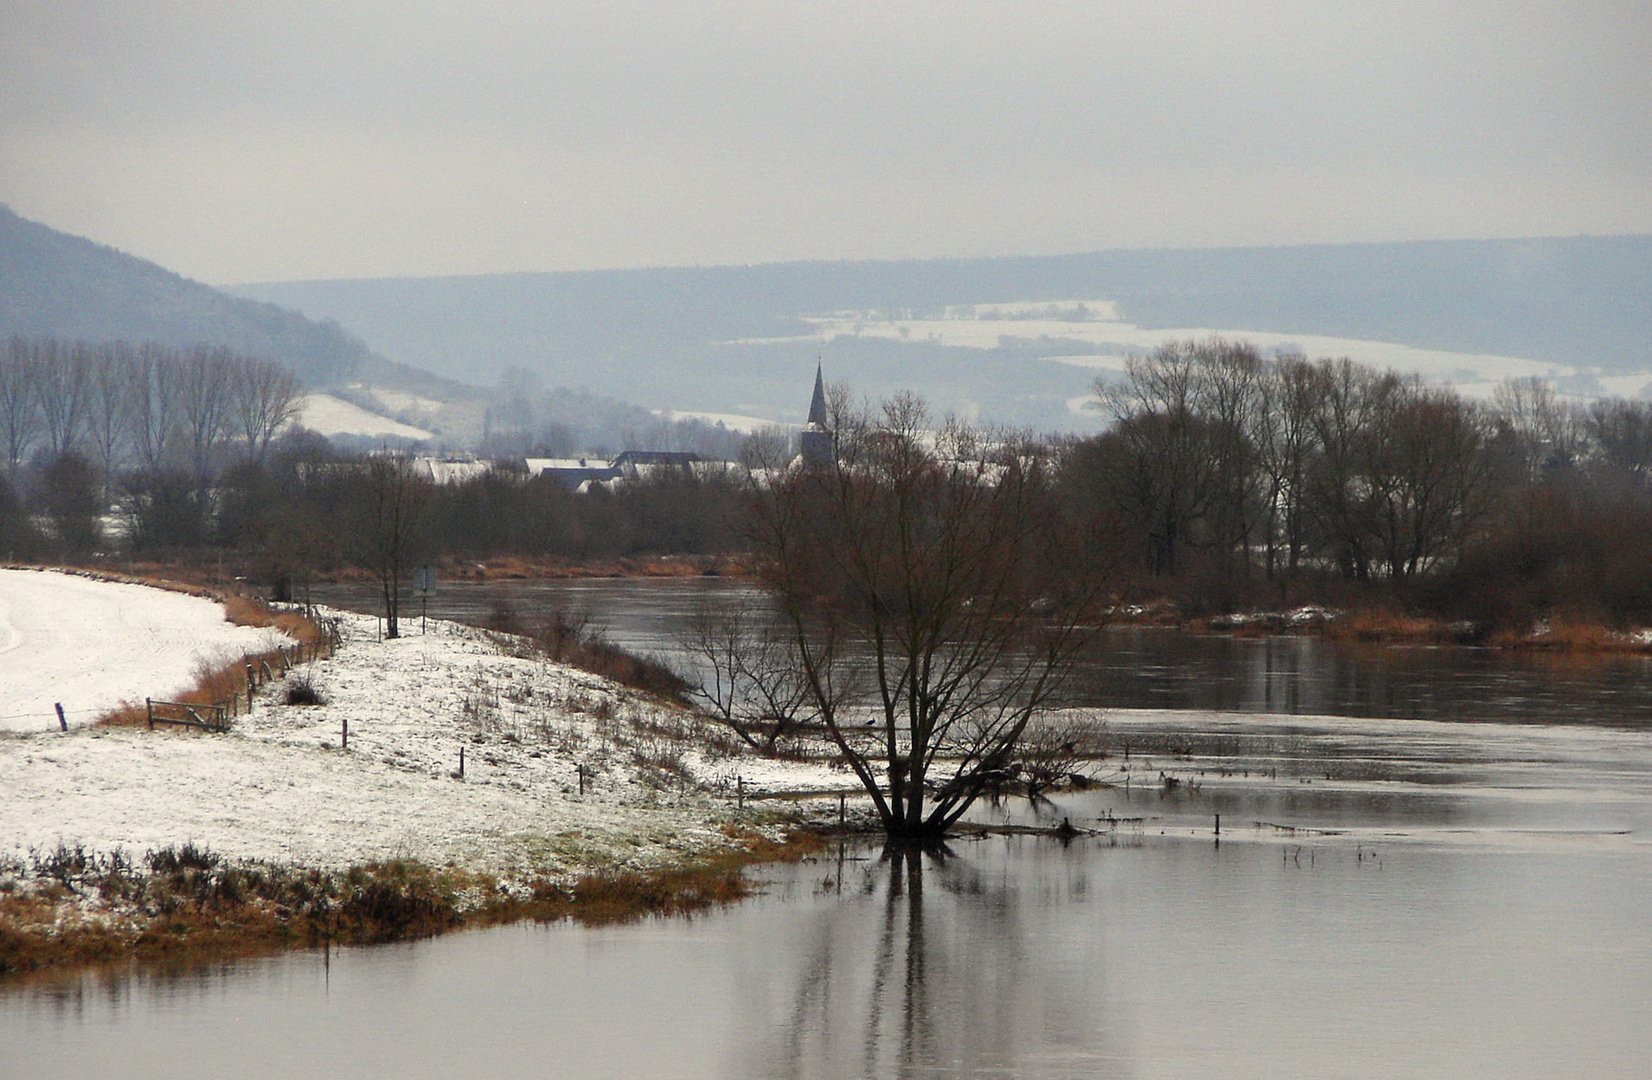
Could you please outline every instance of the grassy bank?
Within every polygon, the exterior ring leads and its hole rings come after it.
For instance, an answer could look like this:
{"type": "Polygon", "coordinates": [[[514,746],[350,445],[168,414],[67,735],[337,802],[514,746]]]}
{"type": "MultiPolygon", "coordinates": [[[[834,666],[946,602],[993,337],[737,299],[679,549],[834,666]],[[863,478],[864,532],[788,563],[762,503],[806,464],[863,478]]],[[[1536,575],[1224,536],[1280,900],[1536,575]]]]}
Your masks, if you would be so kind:
{"type": "Polygon", "coordinates": [[[1413,645],[1464,645],[1505,649],[1586,654],[1652,654],[1652,630],[1637,628],[1618,629],[1597,618],[1581,615],[1555,616],[1518,628],[1499,627],[1470,620],[1452,620],[1411,613],[1386,605],[1342,609],[1306,608],[1288,612],[1258,611],[1184,620],[1165,617],[1163,605],[1153,608],[1153,618],[1133,619],[1124,615],[1117,622],[1176,627],[1199,633],[1213,633],[1244,637],[1279,635],[1307,635],[1342,643],[1413,645]]]}
{"type": "Polygon", "coordinates": [[[332,871],[226,859],[190,844],[154,850],[135,860],[120,851],[104,853],[64,846],[0,867],[0,980],[34,973],[132,960],[160,964],[191,964],[323,945],[365,945],[423,938],[446,932],[528,919],[603,924],[698,911],[743,899],[760,887],[742,871],[752,864],[796,860],[820,848],[821,834],[791,828],[778,837],[732,826],[725,829],[729,846],[682,864],[650,872],[591,872],[569,878],[509,880],[403,859],[332,871]]]}

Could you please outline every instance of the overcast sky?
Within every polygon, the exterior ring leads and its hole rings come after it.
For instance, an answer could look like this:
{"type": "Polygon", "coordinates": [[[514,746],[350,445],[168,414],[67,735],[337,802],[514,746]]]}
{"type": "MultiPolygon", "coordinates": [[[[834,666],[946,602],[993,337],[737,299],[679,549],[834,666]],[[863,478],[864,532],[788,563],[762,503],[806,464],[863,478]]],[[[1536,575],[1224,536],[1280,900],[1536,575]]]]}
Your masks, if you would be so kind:
{"type": "Polygon", "coordinates": [[[113,245],[207,282],[750,262],[786,259],[1057,253],[1109,248],[1652,232],[1652,3],[1647,0],[1514,0],[1123,2],[548,0],[537,3],[381,2],[377,0],[0,0],[0,200],[27,217],[113,245]]]}

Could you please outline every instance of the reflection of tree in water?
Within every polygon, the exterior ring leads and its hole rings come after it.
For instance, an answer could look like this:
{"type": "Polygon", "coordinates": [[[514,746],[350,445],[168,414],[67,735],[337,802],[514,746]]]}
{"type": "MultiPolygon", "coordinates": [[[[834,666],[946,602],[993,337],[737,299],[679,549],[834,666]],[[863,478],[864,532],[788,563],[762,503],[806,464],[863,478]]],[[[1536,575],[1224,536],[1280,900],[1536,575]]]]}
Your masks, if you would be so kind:
{"type": "Polygon", "coordinates": [[[815,880],[815,893],[835,897],[797,914],[798,931],[779,959],[784,968],[743,1004],[755,1031],[768,1033],[737,1051],[744,1075],[774,1077],[1102,1076],[1110,1073],[1097,989],[1104,983],[1100,970],[1089,970],[1082,949],[1066,952],[1063,922],[1096,913],[1067,902],[1089,890],[1082,860],[1060,859],[1052,875],[997,863],[988,868],[944,850],[893,847],[868,860],[841,848],[829,875],[815,880]]]}

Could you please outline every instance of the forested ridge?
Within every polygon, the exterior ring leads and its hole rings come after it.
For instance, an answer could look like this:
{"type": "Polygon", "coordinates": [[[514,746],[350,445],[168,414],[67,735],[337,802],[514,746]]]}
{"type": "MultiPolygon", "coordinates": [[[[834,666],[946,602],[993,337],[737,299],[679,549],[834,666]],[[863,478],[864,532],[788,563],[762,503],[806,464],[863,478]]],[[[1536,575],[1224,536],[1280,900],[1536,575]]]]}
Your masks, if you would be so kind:
{"type": "Polygon", "coordinates": [[[0,204],[0,335],[95,341],[151,341],[180,349],[206,344],[281,361],[311,385],[329,385],[347,380],[372,357],[366,345],[334,322],[313,320],[294,310],[234,296],[183,277],[153,263],[25,219],[0,204]]]}

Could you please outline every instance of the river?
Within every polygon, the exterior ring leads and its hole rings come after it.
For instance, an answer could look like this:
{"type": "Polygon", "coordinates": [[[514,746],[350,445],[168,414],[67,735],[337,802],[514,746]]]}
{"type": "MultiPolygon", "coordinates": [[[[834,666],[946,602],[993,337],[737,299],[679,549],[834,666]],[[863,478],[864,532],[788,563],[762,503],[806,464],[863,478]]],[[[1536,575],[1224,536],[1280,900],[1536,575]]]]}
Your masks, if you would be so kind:
{"type": "MultiPolygon", "coordinates": [[[[1305,639],[1197,639],[1121,631],[1091,663],[1105,678],[1115,786],[1063,796],[1034,812],[1021,802],[981,807],[984,820],[1067,820],[1089,832],[1066,844],[1026,835],[955,841],[948,856],[886,856],[876,847],[847,846],[800,865],[759,868],[763,895],[712,914],[617,927],[513,926],[394,946],[287,955],[184,972],[94,972],[0,990],[0,1077],[440,1077],[486,1075],[574,1077],[1644,1077],[1652,1050],[1652,711],[1645,663],[1612,659],[1568,666],[1474,650],[1343,650],[1305,639]]],[[[676,627],[705,595],[727,598],[728,584],[600,582],[534,584],[534,603],[579,603],[623,642],[670,655],[676,627]]],[[[444,587],[439,603],[492,603],[479,593],[444,587]]]]}

